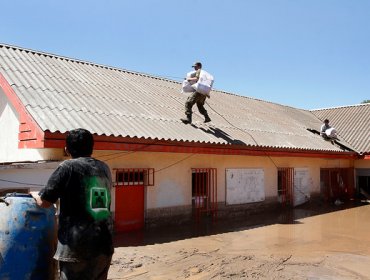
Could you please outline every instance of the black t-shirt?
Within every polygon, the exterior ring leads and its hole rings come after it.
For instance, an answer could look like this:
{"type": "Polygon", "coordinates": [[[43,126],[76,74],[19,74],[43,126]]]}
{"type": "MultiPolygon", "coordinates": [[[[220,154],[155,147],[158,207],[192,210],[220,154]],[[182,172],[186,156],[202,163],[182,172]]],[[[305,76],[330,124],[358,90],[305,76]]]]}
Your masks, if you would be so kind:
{"type": "Polygon", "coordinates": [[[58,246],[54,258],[61,261],[77,262],[95,257],[101,254],[113,255],[112,234],[113,224],[110,211],[110,205],[111,199],[110,192],[112,184],[111,174],[109,168],[105,163],[90,157],[81,157],[75,159],[67,160],[61,163],[48,180],[46,187],[41,190],[39,194],[42,199],[54,203],[60,198],[60,208],[58,232],[58,246]]]}

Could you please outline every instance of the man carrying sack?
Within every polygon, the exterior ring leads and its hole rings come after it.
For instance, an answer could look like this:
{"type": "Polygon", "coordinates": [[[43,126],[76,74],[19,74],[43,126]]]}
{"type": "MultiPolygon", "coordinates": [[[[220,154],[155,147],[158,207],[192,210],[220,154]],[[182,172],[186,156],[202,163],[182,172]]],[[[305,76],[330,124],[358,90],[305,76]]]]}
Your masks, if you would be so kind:
{"type": "MultiPolygon", "coordinates": [[[[211,89],[213,82],[213,77],[209,74],[206,71],[202,70],[202,65],[200,62],[196,62],[192,67],[193,67],[195,71],[194,75],[186,78],[185,84],[189,85],[190,84],[192,85],[191,89],[191,93],[187,100],[185,104],[185,113],[186,117],[181,119],[182,122],[186,124],[192,124],[192,106],[196,103],[199,111],[205,118],[204,123],[210,122],[211,120],[204,106],[205,101],[208,96],[209,98],[209,93],[211,89]]],[[[184,83],[183,88],[184,90],[184,83]]]]}

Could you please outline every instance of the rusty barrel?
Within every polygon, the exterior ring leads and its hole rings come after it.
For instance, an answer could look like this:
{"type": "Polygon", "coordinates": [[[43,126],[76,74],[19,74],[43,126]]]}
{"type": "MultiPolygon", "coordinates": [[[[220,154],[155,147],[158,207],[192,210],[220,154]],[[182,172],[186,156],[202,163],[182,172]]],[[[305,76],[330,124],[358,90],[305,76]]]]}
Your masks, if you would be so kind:
{"type": "Polygon", "coordinates": [[[0,279],[26,279],[45,280],[54,279],[55,269],[55,263],[53,260],[53,256],[55,244],[56,229],[55,220],[55,210],[53,207],[46,209],[38,207],[31,195],[27,194],[12,193],[0,198],[0,279]]]}

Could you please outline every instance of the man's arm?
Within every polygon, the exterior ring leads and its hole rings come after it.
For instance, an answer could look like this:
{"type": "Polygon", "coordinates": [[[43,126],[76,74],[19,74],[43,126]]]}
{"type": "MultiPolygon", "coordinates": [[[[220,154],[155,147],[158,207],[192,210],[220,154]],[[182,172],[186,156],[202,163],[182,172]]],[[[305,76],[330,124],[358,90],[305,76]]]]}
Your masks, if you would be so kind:
{"type": "Polygon", "coordinates": [[[188,83],[189,82],[193,82],[191,81],[197,82],[199,80],[200,72],[201,71],[197,70],[194,77],[191,77],[187,78],[188,83]]]}
{"type": "Polygon", "coordinates": [[[326,128],[324,124],[323,124],[320,129],[320,133],[321,135],[325,134],[326,128]]]}
{"type": "Polygon", "coordinates": [[[194,77],[190,78],[187,78],[188,83],[189,82],[193,81],[197,82],[198,81],[198,77],[194,77]]]}
{"type": "Polygon", "coordinates": [[[35,192],[30,192],[30,193],[36,201],[36,204],[41,207],[44,208],[48,208],[52,206],[54,204],[50,202],[42,199],[39,195],[38,192],[34,191],[35,192]]]}

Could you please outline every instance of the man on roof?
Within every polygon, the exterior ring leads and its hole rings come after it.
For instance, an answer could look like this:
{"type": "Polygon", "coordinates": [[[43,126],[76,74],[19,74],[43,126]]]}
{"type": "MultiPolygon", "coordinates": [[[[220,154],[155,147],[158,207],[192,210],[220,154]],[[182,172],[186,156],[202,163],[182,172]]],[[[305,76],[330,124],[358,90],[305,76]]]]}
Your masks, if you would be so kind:
{"type": "MultiPolygon", "coordinates": [[[[186,124],[191,124],[192,122],[192,108],[195,103],[196,103],[199,111],[205,118],[204,123],[207,123],[211,121],[211,120],[205,108],[204,109],[204,104],[207,97],[207,96],[196,91],[192,93],[191,93],[187,100],[185,104],[185,113],[186,117],[185,118],[181,118],[181,121],[186,124]]],[[[199,79],[202,67],[202,63],[200,62],[196,62],[192,65],[193,69],[194,67],[195,73],[194,77],[188,77],[186,80],[192,84],[196,83],[199,79]]]]}
{"type": "Polygon", "coordinates": [[[327,119],[325,119],[324,122],[321,127],[320,131],[320,135],[326,140],[336,139],[337,138],[337,134],[335,128],[332,128],[329,124],[329,120],[327,119]]]}

